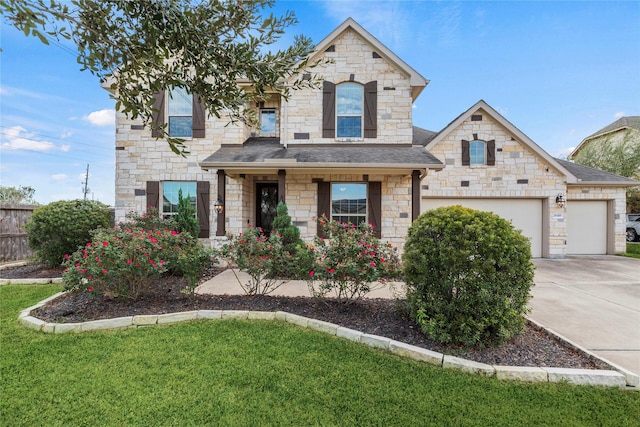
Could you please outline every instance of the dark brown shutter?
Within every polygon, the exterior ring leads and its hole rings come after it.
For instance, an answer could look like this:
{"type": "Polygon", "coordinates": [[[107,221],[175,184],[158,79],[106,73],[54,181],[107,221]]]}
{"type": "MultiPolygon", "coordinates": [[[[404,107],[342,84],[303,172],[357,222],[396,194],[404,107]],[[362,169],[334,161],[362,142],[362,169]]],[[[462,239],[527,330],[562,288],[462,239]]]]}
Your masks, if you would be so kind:
{"type": "Polygon", "coordinates": [[[160,189],[160,185],[159,181],[147,181],[146,186],[146,195],[147,199],[146,201],[147,209],[153,208],[159,210],[160,208],[159,203],[160,189]]]}
{"type": "Polygon", "coordinates": [[[470,164],[470,145],[469,141],[465,140],[462,140],[462,165],[465,166],[469,166],[470,164]]]}
{"type": "Polygon", "coordinates": [[[209,207],[210,203],[210,183],[207,181],[197,181],[197,215],[199,222],[199,238],[210,238],[210,228],[209,215],[210,211],[209,207]]]}
{"type": "Polygon", "coordinates": [[[192,94],[192,138],[205,138],[205,125],[206,119],[204,106],[201,101],[199,96],[196,94],[192,94]]]}
{"type": "Polygon", "coordinates": [[[381,239],[381,209],[382,205],[381,200],[381,182],[368,182],[368,222],[371,223],[374,229],[374,236],[381,239]]]}
{"type": "Polygon", "coordinates": [[[336,89],[334,83],[327,81],[323,81],[323,127],[322,138],[335,138],[335,93],[336,89]]]}
{"type": "MultiPolygon", "coordinates": [[[[318,189],[317,193],[318,199],[318,215],[317,213],[318,220],[324,215],[329,219],[331,219],[331,196],[330,192],[331,188],[331,182],[318,182],[318,189]]],[[[318,221],[317,230],[317,235],[320,237],[325,237],[322,232],[322,228],[318,221]]]]}
{"type": "Polygon", "coordinates": [[[161,136],[161,132],[155,127],[160,127],[164,125],[165,117],[164,118],[165,108],[165,91],[159,91],[154,93],[153,97],[154,97],[152,117],[152,136],[157,138],[161,136]]]}
{"type": "Polygon", "coordinates": [[[365,84],[364,89],[364,138],[377,138],[377,81],[372,81],[365,84]]]}
{"type": "Polygon", "coordinates": [[[487,142],[487,159],[486,164],[490,166],[494,166],[495,164],[495,140],[491,140],[487,142]]]}

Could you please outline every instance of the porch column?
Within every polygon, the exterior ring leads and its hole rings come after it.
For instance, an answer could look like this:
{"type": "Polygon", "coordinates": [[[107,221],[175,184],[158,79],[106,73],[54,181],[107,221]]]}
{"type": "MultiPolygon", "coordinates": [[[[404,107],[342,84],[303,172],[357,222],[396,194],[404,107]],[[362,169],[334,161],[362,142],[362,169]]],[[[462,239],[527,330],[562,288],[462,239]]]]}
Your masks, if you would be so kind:
{"type": "Polygon", "coordinates": [[[278,170],[278,202],[281,202],[286,203],[286,194],[285,190],[286,178],[286,171],[282,169],[278,170]]]}
{"type": "Polygon", "coordinates": [[[420,214],[420,170],[412,170],[412,188],[411,192],[412,196],[412,212],[411,219],[412,217],[412,222],[416,220],[420,214]]]}
{"type": "Polygon", "coordinates": [[[225,226],[226,212],[226,204],[225,200],[226,186],[226,175],[224,170],[218,170],[217,173],[218,178],[217,187],[217,194],[216,203],[219,202],[222,204],[222,211],[217,214],[217,227],[216,236],[225,236],[226,234],[225,226]]]}

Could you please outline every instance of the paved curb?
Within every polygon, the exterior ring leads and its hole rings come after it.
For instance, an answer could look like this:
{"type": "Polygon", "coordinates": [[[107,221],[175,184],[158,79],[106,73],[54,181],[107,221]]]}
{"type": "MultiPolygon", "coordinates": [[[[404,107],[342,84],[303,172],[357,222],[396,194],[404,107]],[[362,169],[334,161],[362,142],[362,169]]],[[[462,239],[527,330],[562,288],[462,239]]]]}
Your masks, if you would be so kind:
{"type": "MultiPolygon", "coordinates": [[[[196,320],[237,319],[277,320],[346,339],[389,352],[398,356],[445,368],[453,369],[499,379],[526,382],[565,382],[578,385],[600,385],[598,386],[638,389],[638,376],[618,367],[603,359],[593,356],[612,366],[616,370],[596,370],[537,367],[516,367],[485,364],[439,353],[380,336],[364,333],[327,322],[285,312],[259,312],[240,310],[202,310],[155,315],[141,315],[67,324],[48,323],[30,315],[32,311],[65,293],[60,292],[26,309],[22,310],[18,318],[19,323],[31,329],[46,333],[77,333],[101,330],[127,329],[196,320]]],[[[593,354],[572,343],[568,342],[588,354],[593,354]]],[[[549,331],[562,340],[560,335],[549,331]]]]}
{"type": "Polygon", "coordinates": [[[0,279],[0,286],[5,285],[40,285],[55,284],[59,284],[63,283],[62,278],[34,278],[32,279],[0,279]]]}

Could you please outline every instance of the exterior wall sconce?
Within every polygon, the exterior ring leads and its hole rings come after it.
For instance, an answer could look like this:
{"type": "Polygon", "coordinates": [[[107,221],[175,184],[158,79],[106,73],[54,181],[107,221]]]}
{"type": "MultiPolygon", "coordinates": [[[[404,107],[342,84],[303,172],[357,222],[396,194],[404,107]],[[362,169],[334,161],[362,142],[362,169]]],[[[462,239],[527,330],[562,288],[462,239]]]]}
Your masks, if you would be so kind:
{"type": "Polygon", "coordinates": [[[556,203],[559,208],[563,208],[564,207],[566,203],[566,199],[565,199],[563,194],[561,193],[557,195],[556,199],[556,203]]]}
{"type": "Polygon", "coordinates": [[[217,214],[223,213],[224,207],[222,199],[220,195],[218,195],[217,199],[214,205],[214,209],[217,214]]]}

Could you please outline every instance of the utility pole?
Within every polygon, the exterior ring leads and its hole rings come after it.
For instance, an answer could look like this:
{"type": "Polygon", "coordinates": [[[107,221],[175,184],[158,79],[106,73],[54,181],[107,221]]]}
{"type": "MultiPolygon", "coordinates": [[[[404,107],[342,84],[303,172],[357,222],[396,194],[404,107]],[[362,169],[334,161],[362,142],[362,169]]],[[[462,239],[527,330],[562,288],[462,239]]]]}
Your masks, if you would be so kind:
{"type": "Polygon", "coordinates": [[[89,166],[89,164],[88,163],[87,166],[85,177],[84,186],[82,192],[83,190],[84,196],[84,200],[86,200],[87,196],[87,195],[90,191],[90,189],[88,187],[89,166]]]}

